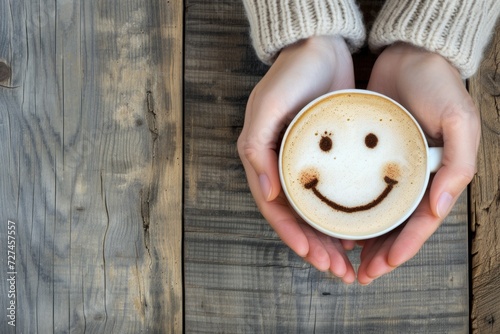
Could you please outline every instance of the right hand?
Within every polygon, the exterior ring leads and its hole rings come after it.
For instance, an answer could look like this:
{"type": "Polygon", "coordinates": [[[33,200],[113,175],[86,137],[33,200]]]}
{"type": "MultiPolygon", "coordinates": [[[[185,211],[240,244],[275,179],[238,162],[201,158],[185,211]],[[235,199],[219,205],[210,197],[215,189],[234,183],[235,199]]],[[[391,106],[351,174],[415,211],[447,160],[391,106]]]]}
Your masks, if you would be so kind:
{"type": "Polygon", "coordinates": [[[280,136],[286,127],[302,107],[315,98],[330,91],[349,88],[354,88],[354,76],[352,58],[345,41],[340,37],[325,37],[313,37],[290,46],[281,51],[275,62],[266,74],[253,90],[248,100],[243,129],[238,141],[238,151],[244,167],[251,192],[260,211],[281,239],[296,253],[319,270],[330,271],[347,283],[353,283],[356,277],[353,267],[346,255],[345,250],[354,248],[354,242],[342,241],[321,233],[302,221],[289,206],[280,184],[278,168],[278,155],[280,136]]]}
{"type": "Polygon", "coordinates": [[[397,43],[386,48],[378,58],[372,71],[368,88],[393,98],[409,110],[418,121],[431,143],[443,146],[443,156],[442,165],[433,177],[428,192],[408,221],[399,228],[384,235],[365,242],[361,254],[361,261],[358,271],[358,281],[362,284],[368,284],[375,279],[392,271],[416,255],[429,237],[437,230],[473,177],[476,169],[476,159],[479,145],[481,129],[480,115],[464,85],[459,71],[441,55],[404,43],[397,43]]]}

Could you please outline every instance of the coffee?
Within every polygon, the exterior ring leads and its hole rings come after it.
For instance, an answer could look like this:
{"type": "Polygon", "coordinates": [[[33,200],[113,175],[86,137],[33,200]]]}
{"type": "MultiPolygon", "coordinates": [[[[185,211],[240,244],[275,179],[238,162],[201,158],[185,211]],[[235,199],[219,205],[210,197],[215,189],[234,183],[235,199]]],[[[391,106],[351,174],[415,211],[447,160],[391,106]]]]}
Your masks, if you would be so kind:
{"type": "Polygon", "coordinates": [[[368,235],[376,235],[393,227],[396,222],[406,219],[420,201],[428,178],[426,141],[412,117],[396,103],[380,95],[351,90],[327,96],[310,104],[297,117],[287,130],[280,154],[280,164],[282,184],[290,203],[304,219],[320,230],[331,235],[353,239],[360,239],[368,235]]]}

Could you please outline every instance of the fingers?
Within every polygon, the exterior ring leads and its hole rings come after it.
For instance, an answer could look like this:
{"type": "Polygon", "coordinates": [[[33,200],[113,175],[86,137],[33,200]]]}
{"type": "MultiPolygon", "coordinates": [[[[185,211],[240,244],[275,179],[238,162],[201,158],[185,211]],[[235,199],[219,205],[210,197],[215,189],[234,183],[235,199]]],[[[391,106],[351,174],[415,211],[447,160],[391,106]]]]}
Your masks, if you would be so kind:
{"type": "Polygon", "coordinates": [[[245,156],[242,156],[242,161],[247,177],[248,184],[254,198],[257,206],[264,217],[282,240],[286,244],[296,253],[301,257],[305,257],[309,252],[309,244],[307,239],[299,225],[296,218],[290,209],[284,197],[276,197],[273,201],[268,201],[265,196],[260,187],[260,180],[259,176],[245,156]]]}
{"type": "Polygon", "coordinates": [[[308,225],[298,220],[289,207],[283,192],[272,201],[266,201],[259,188],[259,178],[256,172],[252,168],[247,160],[242,160],[247,173],[247,177],[250,188],[260,211],[283,242],[297,254],[320,271],[325,271],[329,270],[336,276],[342,278],[345,283],[352,283],[355,279],[355,274],[352,265],[347,257],[340,241],[325,235],[315,230],[308,225]]]}
{"type": "MultiPolygon", "coordinates": [[[[320,234],[308,226],[302,225],[303,231],[309,242],[309,252],[305,258],[303,259],[321,271],[326,271],[330,268],[331,262],[330,255],[325,246],[324,241],[326,242],[326,239],[322,239],[320,234]]],[[[337,272],[342,276],[344,275],[345,268],[337,268],[337,272]]]]}
{"type": "Polygon", "coordinates": [[[341,278],[344,283],[349,284],[353,283],[356,279],[356,275],[353,267],[345,252],[341,241],[335,238],[330,237],[315,230],[308,225],[302,225],[304,233],[308,239],[310,248],[310,252],[304,259],[319,270],[324,271],[329,270],[334,275],[341,278]]]}
{"type": "Polygon", "coordinates": [[[317,261],[317,266],[321,270],[326,270],[330,264],[321,265],[325,260],[323,260],[323,254],[317,252],[321,252],[314,247],[314,243],[312,244],[313,248],[310,247],[311,241],[309,238],[310,236],[306,235],[295,217],[291,213],[289,207],[284,203],[280,203],[280,200],[277,200],[269,202],[265,201],[259,206],[263,215],[283,242],[295,252],[299,256],[303,258],[309,257],[312,251],[320,260],[317,261]]]}
{"type": "Polygon", "coordinates": [[[369,284],[375,279],[392,271],[415,256],[427,240],[437,229],[440,225],[442,220],[434,215],[430,207],[430,203],[428,194],[426,194],[419,206],[406,224],[385,235],[365,242],[361,255],[361,263],[358,272],[358,281],[362,284],[369,284]]]}
{"type": "Polygon", "coordinates": [[[261,202],[259,207],[264,216],[283,242],[306,261],[316,268],[321,271],[328,271],[328,270],[348,284],[353,283],[356,277],[354,269],[344,250],[340,240],[328,236],[323,234],[306,224],[299,221],[291,212],[284,197],[281,194],[278,198],[270,202],[266,201],[261,202]]]}
{"type": "Polygon", "coordinates": [[[358,271],[357,279],[360,284],[365,285],[369,284],[374,280],[383,275],[386,274],[395,269],[396,268],[388,264],[387,258],[391,247],[398,234],[398,229],[380,237],[379,237],[365,241],[360,257],[361,261],[358,271]]]}
{"type": "Polygon", "coordinates": [[[353,266],[348,258],[340,240],[333,238],[328,237],[327,242],[325,246],[330,258],[331,263],[329,269],[334,275],[342,279],[344,283],[350,284],[354,282],[356,278],[356,275],[353,266]]]}
{"type": "Polygon", "coordinates": [[[387,256],[387,262],[390,267],[398,267],[412,258],[417,254],[423,245],[439,227],[442,221],[442,219],[434,215],[430,207],[430,203],[428,194],[426,194],[419,206],[399,234],[391,248],[387,256]]]}
{"type": "Polygon", "coordinates": [[[356,245],[356,241],[352,240],[345,240],[341,239],[340,241],[345,251],[346,250],[353,250],[356,245]]]}
{"type": "MultiPolygon", "coordinates": [[[[320,271],[330,271],[336,276],[340,278],[346,283],[353,283],[355,279],[355,274],[354,269],[347,256],[340,240],[335,239],[321,233],[299,220],[290,209],[283,192],[272,201],[266,201],[258,189],[258,175],[251,169],[247,171],[247,176],[249,184],[255,199],[260,211],[283,242],[297,254],[320,271]]],[[[248,166],[248,161],[243,164],[248,166]]]]}

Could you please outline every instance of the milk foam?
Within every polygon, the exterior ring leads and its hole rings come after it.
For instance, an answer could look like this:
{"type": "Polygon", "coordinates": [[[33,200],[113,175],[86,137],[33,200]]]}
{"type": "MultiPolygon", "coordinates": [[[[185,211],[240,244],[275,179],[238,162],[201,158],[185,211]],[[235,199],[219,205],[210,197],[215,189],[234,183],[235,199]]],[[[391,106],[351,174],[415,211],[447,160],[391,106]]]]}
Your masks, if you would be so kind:
{"type": "Polygon", "coordinates": [[[408,115],[396,105],[381,97],[356,93],[344,93],[321,100],[302,114],[297,122],[290,129],[282,150],[283,181],[288,189],[288,197],[302,215],[322,228],[340,235],[360,235],[376,233],[389,227],[412,208],[416,202],[420,201],[422,186],[427,177],[426,147],[419,130],[408,115]],[[334,209],[332,204],[338,204],[340,208],[334,209]],[[342,208],[354,211],[345,213],[342,208]],[[376,204],[368,209],[372,202],[376,204]]]}

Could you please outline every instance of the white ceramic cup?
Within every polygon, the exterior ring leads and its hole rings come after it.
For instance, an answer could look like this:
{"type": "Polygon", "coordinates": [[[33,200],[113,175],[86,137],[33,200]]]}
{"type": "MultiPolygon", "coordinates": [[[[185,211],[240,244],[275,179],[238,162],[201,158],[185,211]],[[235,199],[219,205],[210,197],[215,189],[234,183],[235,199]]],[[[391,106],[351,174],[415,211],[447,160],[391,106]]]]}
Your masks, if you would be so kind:
{"type": "Polygon", "coordinates": [[[429,148],[425,135],[416,120],[403,106],[386,96],[367,90],[352,89],[332,92],[319,97],[304,107],[291,122],[283,137],[279,157],[279,171],[282,188],[291,206],[303,220],[319,231],[331,236],[348,240],[362,240],[371,238],[387,233],[406,221],[420,203],[428,185],[430,175],[440,167],[442,158],[442,148],[429,148]],[[354,204],[365,192],[377,194],[368,205],[366,200],[354,204]],[[412,141],[418,144],[418,153],[415,148],[407,156],[409,135],[416,138],[412,141]],[[356,148],[360,134],[365,136],[366,147],[356,148]],[[332,184],[325,184],[323,176],[328,173],[334,173],[332,184]],[[395,171],[395,180],[381,176],[389,170],[395,171]],[[349,101],[354,96],[358,107],[349,106],[349,101]],[[375,136],[375,146],[368,143],[370,136],[375,136]],[[398,204],[405,197],[411,198],[405,202],[405,207],[398,204]],[[415,130],[408,130],[404,127],[411,123],[415,130]],[[413,179],[413,174],[417,174],[417,169],[420,177],[413,179]],[[351,206],[342,204],[349,199],[351,206]],[[377,135],[370,133],[372,127],[377,135]],[[398,118],[403,125],[397,125],[398,118]],[[309,122],[307,126],[299,122],[309,122]],[[335,112],[343,116],[334,116],[335,112]],[[395,140],[399,136],[405,138],[395,140]],[[294,148],[301,151],[295,153],[294,148]]]}

